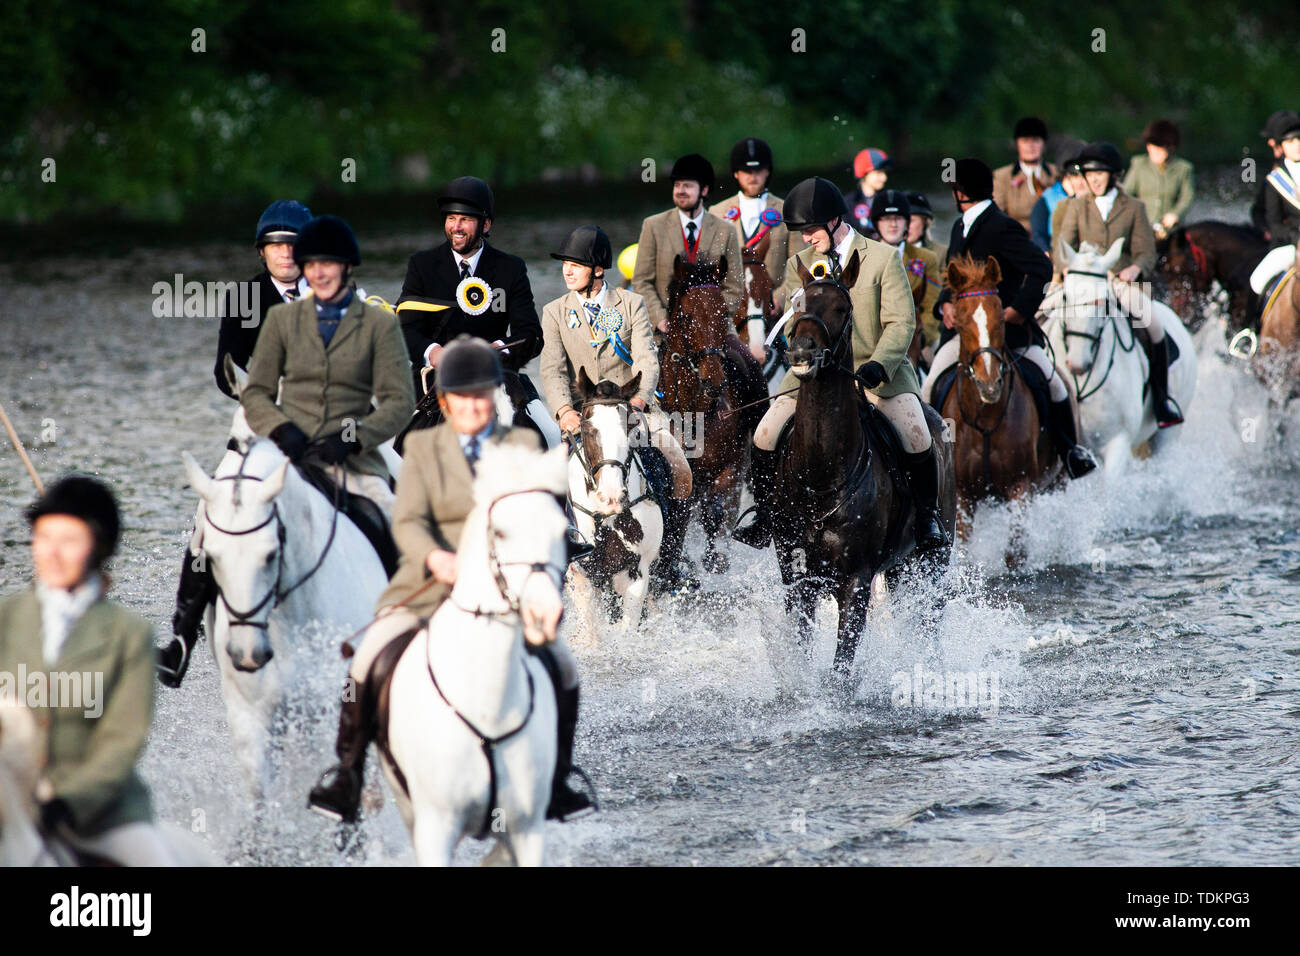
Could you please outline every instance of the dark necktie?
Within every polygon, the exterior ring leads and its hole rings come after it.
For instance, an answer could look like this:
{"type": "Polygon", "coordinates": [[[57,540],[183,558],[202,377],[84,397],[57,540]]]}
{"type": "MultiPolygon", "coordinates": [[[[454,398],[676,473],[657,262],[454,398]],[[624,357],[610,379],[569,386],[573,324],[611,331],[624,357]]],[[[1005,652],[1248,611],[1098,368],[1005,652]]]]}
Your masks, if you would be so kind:
{"type": "Polygon", "coordinates": [[[283,294],[284,300],[289,303],[295,301],[298,296],[298,289],[296,285],[286,289],[283,294]]]}
{"type": "Polygon", "coordinates": [[[460,264],[460,275],[462,280],[470,276],[470,271],[469,262],[462,260],[460,264]]]}
{"type": "Polygon", "coordinates": [[[693,221],[687,223],[687,250],[692,252],[695,250],[696,242],[695,234],[697,226],[693,221]]]}
{"type": "Polygon", "coordinates": [[[828,252],[831,265],[831,275],[837,282],[841,280],[842,276],[842,268],[837,250],[832,249],[828,252]]]}
{"type": "Polygon", "coordinates": [[[480,447],[480,438],[477,434],[469,438],[465,450],[465,454],[473,473],[479,457],[480,447]]]}
{"type": "Polygon", "coordinates": [[[588,321],[589,325],[593,325],[600,309],[595,301],[587,301],[583,303],[585,310],[589,313],[588,321]]]}

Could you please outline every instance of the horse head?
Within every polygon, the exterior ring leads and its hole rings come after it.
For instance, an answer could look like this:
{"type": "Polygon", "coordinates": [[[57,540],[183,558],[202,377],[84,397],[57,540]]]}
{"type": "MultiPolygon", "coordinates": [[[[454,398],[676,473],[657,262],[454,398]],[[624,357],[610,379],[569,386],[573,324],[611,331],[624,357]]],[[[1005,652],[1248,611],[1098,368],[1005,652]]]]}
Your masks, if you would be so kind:
{"type": "Polygon", "coordinates": [[[674,260],[673,276],[669,284],[668,315],[663,364],[674,385],[673,401],[680,407],[678,396],[685,386],[688,394],[703,392],[711,399],[716,398],[726,386],[726,370],[723,361],[724,343],[731,326],[722,287],[727,274],[727,261],[724,255],[716,261],[701,260],[691,263],[679,254],[674,260]]]}
{"type": "Polygon", "coordinates": [[[787,336],[788,346],[786,354],[791,370],[800,381],[815,378],[823,368],[851,361],[851,344],[843,356],[844,342],[851,340],[852,310],[850,291],[858,279],[861,263],[858,251],[854,249],[838,280],[828,275],[816,277],[796,258],[796,264],[802,287],[792,298],[791,308],[795,310],[787,336]]]}
{"type": "Polygon", "coordinates": [[[1120,259],[1125,239],[1121,236],[1104,253],[1088,241],[1082,242],[1077,252],[1067,243],[1061,244],[1062,262],[1065,272],[1064,307],[1062,311],[1063,332],[1067,343],[1067,364],[1075,375],[1085,374],[1097,356],[1104,322],[1110,317],[1113,297],[1110,290],[1110,272],[1120,259]]]}
{"type": "Polygon", "coordinates": [[[561,579],[567,564],[567,520],[562,503],[568,487],[567,453],[561,446],[544,453],[514,446],[488,444],[482,451],[473,490],[476,505],[462,532],[455,597],[471,602],[467,605],[487,608],[504,603],[519,614],[527,641],[537,646],[555,640],[562,611],[561,579]],[[484,560],[488,577],[484,579],[471,565],[484,560]],[[487,591],[483,593],[462,594],[463,589],[487,591]]]}
{"type": "Polygon", "coordinates": [[[771,233],[766,233],[756,244],[744,248],[742,256],[744,269],[743,278],[744,284],[742,300],[738,307],[737,316],[738,323],[743,321],[748,315],[767,315],[774,285],[773,280],[766,267],[765,259],[771,243],[771,233]]]}
{"type": "Polygon", "coordinates": [[[609,516],[620,514],[628,502],[627,481],[631,463],[631,441],[628,430],[628,403],[640,389],[641,375],[640,371],[623,387],[606,380],[593,385],[584,368],[579,373],[574,397],[581,412],[581,461],[586,489],[594,496],[597,513],[609,516]]]}
{"type": "Polygon", "coordinates": [[[182,454],[189,482],[202,498],[201,514],[192,548],[199,549],[193,560],[207,563],[218,586],[218,622],[225,618],[225,650],[237,671],[252,672],[260,670],[274,657],[266,624],[278,600],[283,572],[285,523],[275,503],[285,484],[289,462],[270,441],[256,440],[245,452],[232,448],[210,478],[187,451],[182,454]]]}
{"type": "Polygon", "coordinates": [[[995,403],[1001,398],[1006,372],[1004,311],[997,288],[1002,276],[998,261],[992,257],[977,261],[968,254],[949,261],[945,280],[952,292],[955,311],[954,326],[960,338],[960,372],[974,381],[980,401],[987,405],[995,403]]]}
{"type": "Polygon", "coordinates": [[[1164,280],[1170,307],[1182,316],[1189,316],[1194,310],[1193,296],[1208,292],[1213,274],[1208,252],[1188,233],[1187,227],[1180,225],[1171,230],[1167,237],[1157,243],[1157,275],[1164,280]]]}

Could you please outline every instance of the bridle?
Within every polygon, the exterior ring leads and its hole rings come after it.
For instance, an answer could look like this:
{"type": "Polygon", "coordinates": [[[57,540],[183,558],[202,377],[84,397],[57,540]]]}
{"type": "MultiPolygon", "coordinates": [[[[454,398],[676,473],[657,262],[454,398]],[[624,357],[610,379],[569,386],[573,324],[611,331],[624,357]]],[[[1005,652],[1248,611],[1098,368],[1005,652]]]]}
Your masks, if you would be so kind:
{"type": "MultiPolygon", "coordinates": [[[[273,503],[268,517],[258,524],[248,528],[234,530],[221,527],[208,516],[205,502],[203,506],[203,518],[206,524],[217,532],[231,536],[242,536],[251,534],[275,523],[278,542],[276,551],[277,565],[276,578],[270,590],[251,608],[245,611],[238,610],[230,604],[219,583],[214,580],[218,597],[226,609],[231,626],[243,626],[268,630],[269,615],[291,594],[300,587],[320,569],[331,548],[337,526],[340,505],[346,492],[346,471],[337,485],[330,531],[323,550],[311,569],[287,588],[281,589],[284,573],[284,547],[286,540],[285,524],[278,510],[278,504],[273,503]],[[253,616],[269,605],[267,620],[253,621],[253,616]]],[[[215,481],[264,481],[259,477],[243,474],[251,449],[241,450],[233,438],[227,447],[240,456],[240,467],[234,475],[215,477],[215,481]]]]}
{"type": "Polygon", "coordinates": [[[503,572],[504,567],[520,565],[528,566],[531,570],[524,583],[535,573],[545,573],[549,578],[554,571],[553,581],[558,589],[562,588],[565,568],[552,562],[518,561],[501,561],[497,552],[491,517],[493,508],[506,498],[527,494],[543,492],[550,495],[550,491],[543,488],[531,488],[500,494],[489,503],[486,510],[486,537],[489,568],[499,595],[507,605],[507,611],[467,608],[449,598],[459,609],[475,616],[512,620],[521,617],[521,598],[512,592],[503,572]]]}
{"type": "MultiPolygon", "coordinates": [[[[1013,363],[1008,360],[1005,351],[985,346],[977,349],[970,355],[968,361],[960,363],[962,375],[970,379],[975,386],[979,401],[984,405],[993,405],[999,403],[1006,393],[1006,385],[1012,373],[1013,363]],[[974,372],[974,365],[981,356],[987,356],[998,363],[999,371],[995,381],[996,391],[988,391],[986,382],[981,381],[974,372]]],[[[999,296],[998,289],[978,289],[957,293],[953,298],[958,299],[974,296],[999,296]]],[[[998,424],[1006,411],[1005,404],[998,420],[998,424]]],[[[961,380],[959,376],[958,383],[959,403],[961,380]]],[[[969,425],[978,428],[973,422],[965,421],[969,425]]]]}
{"type": "Polygon", "coordinates": [[[802,350],[793,350],[792,341],[799,325],[806,321],[814,323],[821,329],[828,346],[809,350],[809,364],[814,371],[822,368],[837,369],[853,376],[855,370],[844,364],[844,356],[840,354],[853,326],[853,306],[849,290],[836,279],[828,277],[815,280],[804,287],[804,291],[817,286],[828,286],[839,290],[844,296],[847,308],[843,324],[837,336],[832,336],[825,322],[817,313],[804,312],[796,319],[790,331],[791,348],[786,349],[787,359],[791,365],[804,364],[797,359],[804,354],[802,350]]]}
{"type": "MultiPolygon", "coordinates": [[[[643,490],[640,496],[625,505],[628,509],[646,500],[655,500],[648,477],[640,460],[629,443],[626,459],[601,458],[593,463],[589,461],[581,436],[570,444],[570,457],[576,458],[583,470],[585,486],[588,493],[596,491],[598,473],[604,466],[618,468],[622,475],[622,483],[625,490],[633,467],[641,474],[643,490]]],[[[619,408],[630,408],[630,404],[622,399],[608,399],[592,398],[583,402],[582,411],[592,406],[601,405],[619,408]]],[[[573,500],[570,494],[570,503],[573,508],[592,518],[597,530],[610,516],[594,512],[573,500]]]]}
{"type": "MultiPolygon", "coordinates": [[[[1108,310],[1101,318],[1103,323],[1097,334],[1073,331],[1068,327],[1062,315],[1062,334],[1064,338],[1080,338],[1091,343],[1089,367],[1082,380],[1071,371],[1076,387],[1077,401],[1081,403],[1099,391],[1104,385],[1114,364],[1117,348],[1124,353],[1131,353],[1137,346],[1137,332],[1130,326],[1130,337],[1127,343],[1123,343],[1117,319],[1124,317],[1108,310]],[[1105,370],[1094,386],[1092,379],[1098,365],[1097,359],[1099,355],[1106,324],[1113,326],[1114,334],[1105,370]]],[[[1069,269],[1068,274],[1108,279],[1108,274],[1069,269]]],[[[1096,299],[1089,303],[1076,303],[1076,305],[1104,305],[1108,300],[1096,299]]],[[[1071,308],[1068,297],[1065,301],[1065,309],[1071,308]]]]}
{"type": "MultiPolygon", "coordinates": [[[[720,397],[725,386],[725,365],[724,369],[724,385],[718,385],[706,379],[701,367],[702,361],[709,356],[717,356],[721,362],[726,359],[726,350],[720,347],[712,346],[683,352],[671,351],[667,357],[675,363],[683,364],[691,370],[705,396],[711,401],[715,401],[720,397]]],[[[686,293],[695,289],[720,289],[717,283],[691,283],[687,281],[680,287],[674,287],[670,293],[668,311],[669,317],[677,315],[681,299],[686,293]]],[[[673,375],[674,397],[680,407],[680,393],[681,387],[678,376],[673,375]]]]}

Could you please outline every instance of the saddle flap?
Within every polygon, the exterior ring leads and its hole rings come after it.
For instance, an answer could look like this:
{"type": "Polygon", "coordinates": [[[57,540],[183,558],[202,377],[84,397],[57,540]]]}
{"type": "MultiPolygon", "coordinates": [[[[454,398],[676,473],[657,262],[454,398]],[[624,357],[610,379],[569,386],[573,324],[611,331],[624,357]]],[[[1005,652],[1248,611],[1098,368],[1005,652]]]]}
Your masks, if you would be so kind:
{"type": "MultiPolygon", "coordinates": [[[[372,663],[365,682],[366,691],[374,702],[373,717],[373,737],[386,753],[388,740],[388,723],[391,680],[399,660],[423,625],[418,625],[401,633],[387,644],[372,663]]],[[[368,709],[363,706],[363,712],[368,709]]]]}
{"type": "Polygon", "coordinates": [[[308,462],[302,462],[295,466],[305,481],[325,496],[332,506],[337,501],[339,510],[358,528],[370,543],[379,558],[387,576],[391,578],[396,572],[399,559],[399,554],[386,518],[376,504],[366,497],[348,492],[343,493],[340,500],[340,489],[324,467],[308,462]]]}

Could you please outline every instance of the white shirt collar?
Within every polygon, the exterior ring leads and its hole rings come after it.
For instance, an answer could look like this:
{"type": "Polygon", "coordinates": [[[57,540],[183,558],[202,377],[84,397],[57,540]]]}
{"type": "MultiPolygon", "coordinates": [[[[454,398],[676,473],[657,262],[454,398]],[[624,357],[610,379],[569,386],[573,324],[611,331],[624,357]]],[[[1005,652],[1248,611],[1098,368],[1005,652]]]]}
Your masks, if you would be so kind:
{"type": "Polygon", "coordinates": [[[1028,164],[1022,161],[1019,164],[1022,171],[1030,178],[1042,174],[1042,161],[1036,164],[1028,164]]]}
{"type": "Polygon", "coordinates": [[[696,236],[698,237],[702,229],[702,222],[704,214],[703,204],[701,205],[700,212],[692,219],[679,209],[677,210],[680,219],[683,232],[685,232],[688,223],[693,222],[696,224],[696,236]]]}
{"type": "Polygon", "coordinates": [[[43,655],[47,665],[53,665],[57,660],[73,626],[101,596],[101,581],[98,573],[93,573],[80,585],[71,591],[49,588],[38,581],[35,588],[42,615],[42,641],[43,655]]]}
{"type": "Polygon", "coordinates": [[[479,439],[479,445],[480,451],[490,435],[493,427],[491,422],[475,435],[469,435],[457,433],[458,440],[463,451],[467,451],[471,440],[475,438],[479,439]]]}
{"type": "Polygon", "coordinates": [[[453,257],[457,272],[460,272],[462,262],[467,262],[469,266],[470,275],[476,275],[477,266],[486,244],[481,242],[478,247],[472,255],[465,257],[453,251],[453,257]]]}
{"type": "Polygon", "coordinates": [[[841,267],[846,266],[850,249],[857,234],[854,229],[850,226],[845,237],[835,248],[841,267]]]}
{"type": "Polygon", "coordinates": [[[588,302],[595,303],[598,309],[602,307],[607,297],[608,287],[608,281],[602,281],[600,291],[590,298],[585,298],[580,293],[574,292],[580,303],[585,305],[588,302]]]}
{"type": "Polygon", "coordinates": [[[748,235],[752,234],[758,226],[760,215],[767,208],[768,194],[765,190],[760,196],[752,198],[746,197],[742,192],[739,196],[738,205],[740,213],[740,219],[743,231],[748,235]]]}
{"type": "Polygon", "coordinates": [[[968,235],[974,223],[985,210],[989,208],[992,204],[992,200],[983,200],[970,207],[962,214],[963,230],[963,235],[968,235]]]}
{"type": "Polygon", "coordinates": [[[1283,164],[1293,180],[1300,184],[1300,162],[1294,161],[1287,159],[1283,159],[1283,164]]]}
{"type": "Polygon", "coordinates": [[[1094,200],[1098,210],[1103,220],[1107,218],[1117,197],[1117,192],[1116,188],[1112,186],[1108,191],[1100,196],[1095,196],[1094,200]]]}
{"type": "Polygon", "coordinates": [[[297,288],[297,298],[304,298],[310,291],[310,287],[304,276],[300,276],[296,283],[286,283],[282,282],[273,276],[270,276],[272,282],[283,300],[285,291],[290,288],[297,288]]]}

